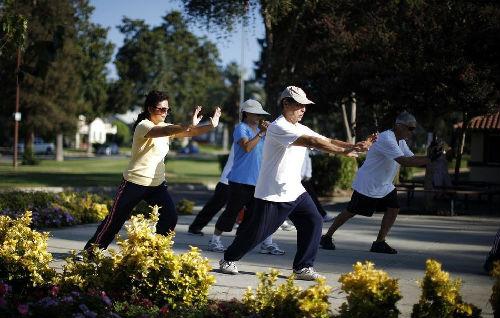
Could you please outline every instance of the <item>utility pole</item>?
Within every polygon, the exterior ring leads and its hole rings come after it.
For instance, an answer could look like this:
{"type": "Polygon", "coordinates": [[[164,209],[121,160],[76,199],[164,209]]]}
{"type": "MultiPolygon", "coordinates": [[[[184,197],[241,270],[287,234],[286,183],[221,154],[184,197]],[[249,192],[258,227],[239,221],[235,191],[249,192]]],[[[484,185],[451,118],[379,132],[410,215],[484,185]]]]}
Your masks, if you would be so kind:
{"type": "Polygon", "coordinates": [[[18,138],[19,122],[21,119],[21,113],[19,112],[20,94],[20,85],[19,81],[20,67],[21,54],[21,50],[18,46],[17,51],[17,55],[16,78],[16,101],[14,117],[15,122],[14,125],[14,134],[13,157],[13,166],[15,170],[17,168],[18,144],[18,138]]]}

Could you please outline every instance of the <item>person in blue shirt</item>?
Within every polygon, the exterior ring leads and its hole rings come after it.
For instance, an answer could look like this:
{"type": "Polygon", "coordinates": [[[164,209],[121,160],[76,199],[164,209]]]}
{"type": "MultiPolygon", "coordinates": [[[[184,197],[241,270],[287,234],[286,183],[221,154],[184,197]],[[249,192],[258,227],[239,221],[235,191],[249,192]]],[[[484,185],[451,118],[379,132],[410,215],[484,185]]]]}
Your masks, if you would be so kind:
{"type": "MultiPolygon", "coordinates": [[[[229,187],[228,201],[225,209],[216,222],[214,233],[212,238],[209,242],[208,250],[216,252],[224,252],[225,248],[221,241],[221,236],[223,232],[230,232],[235,224],[239,211],[246,206],[246,211],[252,211],[250,207],[254,199],[255,186],[259,175],[265,134],[269,123],[263,120],[263,115],[269,115],[258,101],[250,99],[243,103],[241,108],[242,116],[241,123],[235,127],[233,135],[234,159],[232,168],[228,175],[229,187]]],[[[270,235],[261,246],[261,253],[277,255],[281,255],[285,252],[280,249],[276,244],[272,243],[272,239],[270,235]]]]}

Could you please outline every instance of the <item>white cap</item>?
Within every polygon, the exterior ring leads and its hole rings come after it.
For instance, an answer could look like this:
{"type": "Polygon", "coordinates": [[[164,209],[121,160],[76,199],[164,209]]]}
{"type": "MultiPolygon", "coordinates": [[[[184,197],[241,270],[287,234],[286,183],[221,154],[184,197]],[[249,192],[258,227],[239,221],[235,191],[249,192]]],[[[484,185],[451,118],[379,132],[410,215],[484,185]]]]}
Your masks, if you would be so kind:
{"type": "Polygon", "coordinates": [[[406,111],[404,111],[398,115],[395,121],[396,124],[402,124],[408,126],[416,126],[417,122],[415,117],[413,115],[406,111]]]}
{"type": "Polygon", "coordinates": [[[294,86],[287,86],[283,91],[280,96],[278,100],[278,107],[283,99],[286,98],[290,98],[294,99],[297,103],[302,104],[313,104],[315,103],[308,99],[305,93],[301,88],[294,86]]]}
{"type": "Polygon", "coordinates": [[[258,101],[251,99],[249,99],[244,102],[241,106],[241,112],[245,112],[255,114],[265,115],[269,115],[269,113],[264,110],[262,106],[258,101]]]}

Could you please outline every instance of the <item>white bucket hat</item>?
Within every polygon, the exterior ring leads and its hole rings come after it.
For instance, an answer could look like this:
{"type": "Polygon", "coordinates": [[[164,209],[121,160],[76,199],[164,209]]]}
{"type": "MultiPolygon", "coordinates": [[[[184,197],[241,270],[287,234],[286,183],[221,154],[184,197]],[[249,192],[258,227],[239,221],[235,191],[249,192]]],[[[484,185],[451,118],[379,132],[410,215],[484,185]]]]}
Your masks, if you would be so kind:
{"type": "Polygon", "coordinates": [[[301,88],[294,86],[287,86],[283,91],[280,96],[278,100],[278,106],[280,105],[281,101],[285,98],[291,98],[300,104],[313,104],[315,103],[308,99],[305,93],[301,88]]]}
{"type": "Polygon", "coordinates": [[[262,106],[258,101],[251,99],[249,99],[244,102],[241,106],[241,112],[245,112],[254,114],[265,115],[269,115],[269,113],[264,110],[262,106]]]}

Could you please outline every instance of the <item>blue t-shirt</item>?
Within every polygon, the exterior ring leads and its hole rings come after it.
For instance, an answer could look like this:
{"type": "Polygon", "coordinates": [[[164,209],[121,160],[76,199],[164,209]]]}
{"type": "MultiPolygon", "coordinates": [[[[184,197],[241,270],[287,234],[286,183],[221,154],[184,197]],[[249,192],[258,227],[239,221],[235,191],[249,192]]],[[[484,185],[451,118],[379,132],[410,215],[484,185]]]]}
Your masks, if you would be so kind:
{"type": "Polygon", "coordinates": [[[243,122],[236,126],[233,134],[234,160],[232,168],[228,176],[228,181],[251,185],[255,186],[257,182],[258,176],[260,171],[263,147],[264,143],[264,138],[260,139],[258,144],[248,153],[237,143],[243,138],[249,140],[255,137],[258,132],[254,132],[250,126],[249,126],[243,122]]]}

